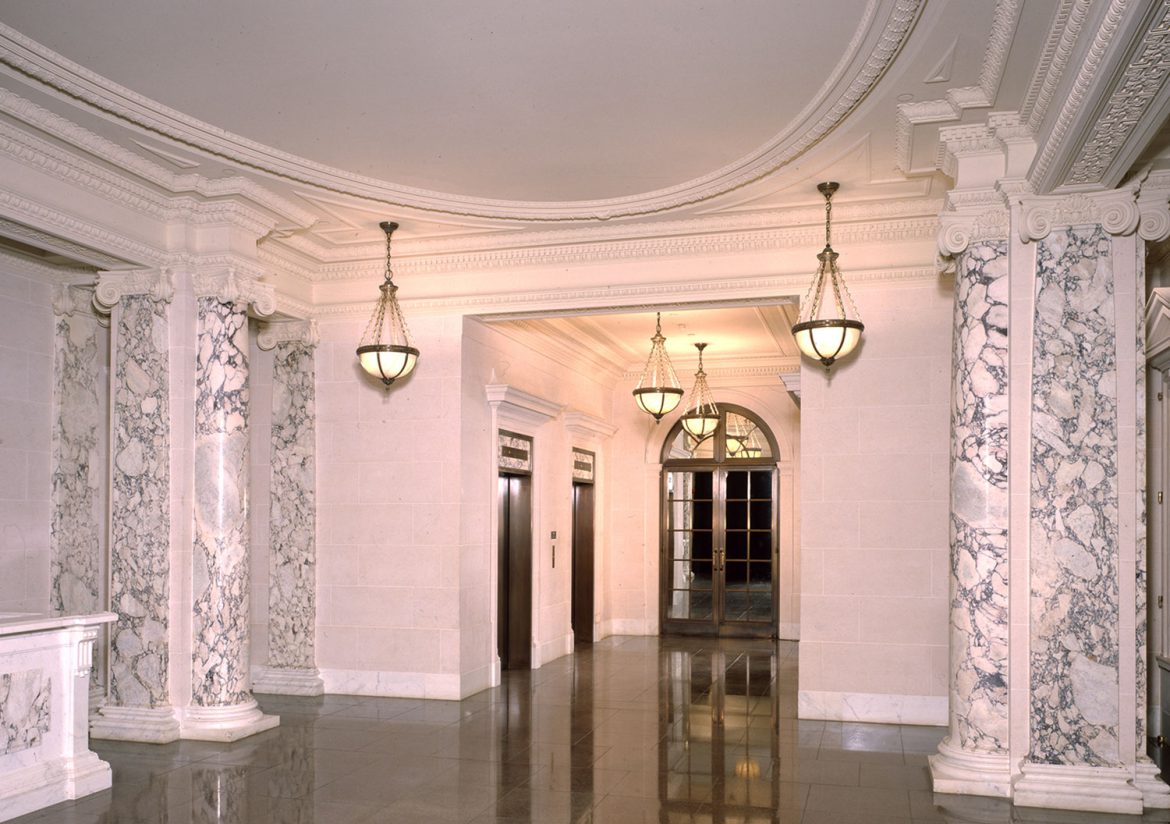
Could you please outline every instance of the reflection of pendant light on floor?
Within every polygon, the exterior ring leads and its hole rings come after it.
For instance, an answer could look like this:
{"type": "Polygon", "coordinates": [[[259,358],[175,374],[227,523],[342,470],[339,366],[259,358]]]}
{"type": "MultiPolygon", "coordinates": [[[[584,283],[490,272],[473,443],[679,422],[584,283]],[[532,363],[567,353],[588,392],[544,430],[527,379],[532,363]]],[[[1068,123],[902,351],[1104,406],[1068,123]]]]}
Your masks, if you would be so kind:
{"type": "Polygon", "coordinates": [[[828,369],[836,360],[849,354],[858,344],[864,327],[836,263],[838,255],[831,247],[831,198],[840,185],[834,182],[827,182],[817,185],[826,202],[826,244],[822,252],[817,255],[820,264],[801,306],[798,322],[791,328],[797,344],[804,354],[820,361],[828,369]],[[831,286],[837,317],[821,318],[820,313],[825,304],[824,295],[831,286]]]}
{"type": "Polygon", "coordinates": [[[719,422],[719,411],[709,389],[702,363],[702,355],[707,343],[696,343],[695,347],[699,350],[699,361],[694,384],[687,402],[686,412],[682,415],[682,425],[690,435],[701,440],[714,432],[719,422]]]}
{"type": "Polygon", "coordinates": [[[371,375],[379,379],[387,388],[396,380],[406,376],[415,368],[419,355],[419,350],[411,345],[405,320],[396,297],[397,287],[392,280],[390,249],[391,235],[399,224],[392,222],[384,222],[380,224],[386,236],[386,256],[385,279],[380,288],[381,294],[364,334],[356,351],[362,368],[371,375]]]}
{"type": "Polygon", "coordinates": [[[676,409],[683,395],[683,390],[664,346],[666,338],[661,334],[661,313],[656,316],[656,333],[651,339],[652,347],[645,367],[633,394],[640,409],[652,415],[658,423],[664,415],[676,409]]]}

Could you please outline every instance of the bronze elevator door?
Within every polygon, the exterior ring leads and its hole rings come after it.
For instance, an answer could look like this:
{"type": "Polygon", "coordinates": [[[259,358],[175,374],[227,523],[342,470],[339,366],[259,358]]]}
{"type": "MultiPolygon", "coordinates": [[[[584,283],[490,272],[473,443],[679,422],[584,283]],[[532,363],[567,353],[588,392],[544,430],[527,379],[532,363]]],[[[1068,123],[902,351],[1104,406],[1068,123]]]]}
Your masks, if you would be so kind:
{"type": "Polygon", "coordinates": [[[593,639],[594,607],[594,494],[592,485],[575,483],[573,487],[572,580],[572,625],[575,641],[591,643],[593,639]]]}
{"type": "Polygon", "coordinates": [[[532,551],[531,516],[531,479],[525,476],[501,475],[498,480],[499,529],[498,534],[497,647],[503,669],[527,669],[531,667],[532,551]]]}

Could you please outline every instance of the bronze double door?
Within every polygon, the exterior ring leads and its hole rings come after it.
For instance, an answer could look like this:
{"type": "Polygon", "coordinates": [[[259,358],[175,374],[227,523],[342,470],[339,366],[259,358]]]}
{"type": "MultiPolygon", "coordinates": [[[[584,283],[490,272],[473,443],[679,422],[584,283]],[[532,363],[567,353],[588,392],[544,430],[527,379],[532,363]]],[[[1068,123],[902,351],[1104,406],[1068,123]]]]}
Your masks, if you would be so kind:
{"type": "Polygon", "coordinates": [[[776,634],[777,560],[776,472],[772,466],[734,468],[714,466],[665,470],[664,475],[664,503],[660,599],[662,632],[768,638],[776,634]]]}

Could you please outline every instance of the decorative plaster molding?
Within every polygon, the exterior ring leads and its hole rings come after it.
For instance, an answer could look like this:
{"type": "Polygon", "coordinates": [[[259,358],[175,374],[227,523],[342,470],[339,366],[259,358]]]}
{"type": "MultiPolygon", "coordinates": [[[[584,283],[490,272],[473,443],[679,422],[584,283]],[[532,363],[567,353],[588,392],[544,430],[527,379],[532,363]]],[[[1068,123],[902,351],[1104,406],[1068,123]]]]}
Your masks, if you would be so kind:
{"type": "Polygon", "coordinates": [[[97,312],[94,302],[94,289],[92,284],[57,283],[53,290],[51,302],[54,314],[58,316],[68,316],[79,314],[94,318],[99,325],[108,327],[109,319],[107,314],[97,312]]]}
{"type": "Polygon", "coordinates": [[[1066,196],[1029,196],[1018,199],[1022,207],[1020,216],[1019,235],[1024,242],[1041,239],[1047,236],[1053,227],[1092,224],[1099,224],[1108,232],[1115,235],[1126,235],[1136,230],[1141,216],[1137,203],[1137,192],[1135,186],[1123,189],[1091,194],[1078,193],[1066,196]]]}
{"type": "Polygon", "coordinates": [[[1141,216],[1137,232],[1141,238],[1149,242],[1158,242],[1170,238],[1170,171],[1151,174],[1142,184],[1138,196],[1138,206],[1141,216]]]}
{"type": "MultiPolygon", "coordinates": [[[[73,242],[50,232],[43,231],[16,221],[0,218],[0,235],[32,247],[53,252],[98,267],[107,267],[112,268],[125,265],[125,261],[98,251],[88,246],[73,242]]],[[[0,199],[6,193],[0,192],[0,199]]]]}
{"type": "Polygon", "coordinates": [[[898,169],[907,174],[917,170],[913,169],[913,130],[915,125],[946,122],[960,119],[965,109],[990,107],[993,103],[1004,72],[1012,41],[1022,8],[1022,0],[998,0],[981,67],[978,86],[950,89],[943,100],[918,101],[898,105],[895,127],[895,162],[898,169]]]}
{"type": "MultiPolygon", "coordinates": [[[[785,303],[784,297],[797,297],[808,289],[809,274],[805,272],[790,275],[707,282],[687,281],[661,284],[545,290],[504,294],[458,295],[429,298],[401,299],[401,304],[407,313],[477,315],[494,321],[571,310],[587,310],[593,308],[652,311],[668,306],[703,308],[718,306],[739,306],[764,299],[785,303]],[[739,293],[738,297],[725,297],[729,293],[739,293]]],[[[937,280],[937,268],[932,266],[903,270],[849,271],[848,278],[852,287],[899,283],[933,282],[937,280]]],[[[369,315],[370,301],[314,304],[312,315],[315,319],[369,315]]]]}
{"type": "Polygon", "coordinates": [[[99,272],[92,303],[97,311],[106,314],[126,296],[135,295],[146,295],[156,302],[171,303],[175,293],[175,282],[173,270],[166,268],[123,272],[99,272]]]}
{"type": "Polygon", "coordinates": [[[394,185],[329,167],[226,132],[131,91],[67,59],[9,27],[0,25],[0,62],[74,100],[130,124],[246,166],[325,189],[379,201],[435,211],[492,218],[543,220],[591,220],[657,212],[710,198],[739,187],[777,170],[816,145],[852,112],[878,82],[904,44],[923,5],[923,0],[871,0],[867,7],[867,25],[860,26],[831,77],[797,119],[805,128],[787,128],[765,145],[724,168],[676,186],[627,197],[554,203],[494,200],[447,194],[394,185]],[[868,41],[873,43],[871,52],[863,60],[859,52],[868,41]],[[875,25],[874,18],[879,8],[885,12],[885,19],[875,25]],[[853,69],[852,77],[844,77],[845,66],[853,69]]]}
{"type": "MultiPolygon", "coordinates": [[[[555,246],[502,247],[494,250],[422,257],[395,256],[395,274],[408,276],[535,266],[555,266],[664,258],[775,251],[790,248],[819,248],[825,231],[820,227],[780,228],[734,234],[660,236],[642,239],[593,243],[571,242],[555,246]]],[[[844,247],[850,244],[928,241],[933,238],[937,227],[937,212],[928,216],[887,221],[871,224],[834,224],[834,240],[844,247]]],[[[371,248],[369,259],[326,265],[317,271],[314,280],[320,282],[369,279],[381,275],[384,269],[384,257],[379,261],[371,248]]]]}
{"type": "Polygon", "coordinates": [[[1100,184],[1121,150],[1142,121],[1170,74],[1170,0],[1162,0],[1160,10],[1144,33],[1128,64],[1121,75],[1087,139],[1062,182],[1061,186],[1100,184]]]}
{"type": "MultiPolygon", "coordinates": [[[[149,265],[162,263],[165,253],[161,250],[40,203],[30,200],[10,191],[0,190],[0,213],[19,215],[22,219],[35,221],[41,227],[51,227],[55,233],[50,234],[42,228],[29,227],[22,223],[5,223],[3,233],[7,235],[9,225],[15,233],[22,227],[29,232],[26,236],[55,244],[54,249],[66,245],[76,250],[75,257],[85,262],[108,267],[131,264],[149,265]],[[57,231],[71,238],[80,238],[90,242],[86,244],[63,240],[57,231]],[[102,250],[112,250],[125,255],[124,259],[111,256],[102,250]]],[[[29,245],[39,245],[33,241],[29,245]]]]}
{"type": "MultiPolygon", "coordinates": [[[[177,174],[101,136],[6,89],[0,88],[0,110],[16,119],[174,194],[193,193],[207,198],[240,196],[278,215],[299,227],[309,227],[318,219],[313,213],[247,178],[235,176],[211,180],[194,173],[177,174]]],[[[162,217],[166,211],[165,200],[146,189],[109,172],[100,166],[61,150],[21,130],[7,125],[0,133],[23,148],[14,155],[57,176],[76,181],[148,214],[162,217]]],[[[3,41],[4,27],[0,23],[0,45],[3,41]]]]}
{"type": "Polygon", "coordinates": [[[613,436],[618,431],[617,427],[598,417],[580,411],[565,411],[564,416],[564,427],[569,433],[583,438],[602,439],[607,439],[613,436]]]}
{"type": "Polygon", "coordinates": [[[205,271],[195,273],[192,279],[195,297],[213,297],[223,303],[239,303],[251,305],[258,316],[264,317],[273,314],[276,308],[275,292],[272,286],[260,283],[248,276],[240,276],[235,268],[228,268],[224,270],[209,272],[205,271]]]}
{"type": "Polygon", "coordinates": [[[1045,117],[1056,88],[1070,59],[1093,0],[1060,0],[1047,40],[1041,52],[1032,81],[1021,108],[1022,118],[1034,133],[1038,131],[1045,117]]]}
{"type": "Polygon", "coordinates": [[[0,247],[0,270],[13,274],[57,284],[64,284],[80,286],[94,284],[97,269],[60,266],[0,247]]]}
{"type": "MultiPolygon", "coordinates": [[[[1044,180],[1074,121],[1084,105],[1090,89],[1097,76],[1109,47],[1120,25],[1131,0],[1110,0],[1108,8],[1096,33],[1080,64],[1074,81],[1064,98],[1064,104],[1052,128],[1045,137],[1042,149],[1033,166],[1029,176],[1033,183],[1044,180]]],[[[1068,44],[1070,51],[1073,44],[1068,44]]]]}
{"type": "Polygon", "coordinates": [[[489,405],[498,410],[499,415],[535,427],[539,426],[555,418],[564,409],[563,405],[528,393],[506,384],[487,384],[485,388],[485,394],[489,405]]]}
{"type": "MultiPolygon", "coordinates": [[[[752,231],[779,231],[783,246],[816,245],[817,238],[823,237],[824,205],[705,215],[670,221],[634,222],[516,231],[476,232],[472,234],[425,238],[409,238],[395,241],[395,272],[409,272],[414,259],[497,251],[505,249],[520,250],[542,247],[596,245],[616,241],[662,239],[674,236],[737,235],[737,247],[754,248],[752,231]]],[[[939,199],[918,197],[889,201],[884,200],[849,202],[834,205],[834,226],[843,241],[870,241],[882,227],[874,225],[904,219],[933,219],[941,207],[939,199]]],[[[384,257],[384,241],[325,247],[312,233],[298,233],[282,239],[278,249],[292,251],[312,261],[327,264],[345,264],[357,260],[375,261],[384,257]]]]}
{"type": "Polygon", "coordinates": [[[297,344],[305,348],[311,349],[316,347],[320,342],[320,337],[317,325],[314,321],[293,321],[271,322],[263,324],[257,336],[257,344],[260,349],[266,351],[274,349],[278,344],[285,343],[297,344]]]}
{"type": "Polygon", "coordinates": [[[1009,210],[1004,206],[976,212],[950,212],[940,215],[939,222],[938,244],[940,253],[948,258],[962,253],[972,242],[988,240],[1006,240],[1010,234],[1009,210]]]}
{"type": "Polygon", "coordinates": [[[798,399],[801,397],[801,374],[798,368],[795,372],[783,372],[778,374],[778,378],[786,390],[798,399]]]}

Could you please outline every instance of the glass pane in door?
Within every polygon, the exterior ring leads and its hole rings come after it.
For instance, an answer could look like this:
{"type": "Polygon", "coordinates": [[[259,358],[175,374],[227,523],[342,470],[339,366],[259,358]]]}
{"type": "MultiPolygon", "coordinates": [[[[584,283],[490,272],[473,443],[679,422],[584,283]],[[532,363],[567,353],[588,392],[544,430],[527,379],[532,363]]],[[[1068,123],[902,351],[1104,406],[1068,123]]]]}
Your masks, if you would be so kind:
{"type": "Polygon", "coordinates": [[[773,531],[772,470],[745,470],[728,470],[726,474],[725,521],[726,558],[724,566],[723,622],[770,622],[773,617],[773,531]]]}
{"type": "Polygon", "coordinates": [[[712,472],[673,471],[667,474],[667,569],[669,594],[667,617],[673,619],[691,619],[712,620],[714,615],[714,494],[712,472]]]}

